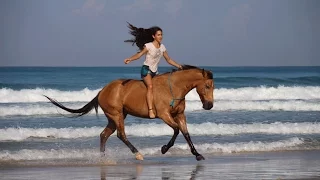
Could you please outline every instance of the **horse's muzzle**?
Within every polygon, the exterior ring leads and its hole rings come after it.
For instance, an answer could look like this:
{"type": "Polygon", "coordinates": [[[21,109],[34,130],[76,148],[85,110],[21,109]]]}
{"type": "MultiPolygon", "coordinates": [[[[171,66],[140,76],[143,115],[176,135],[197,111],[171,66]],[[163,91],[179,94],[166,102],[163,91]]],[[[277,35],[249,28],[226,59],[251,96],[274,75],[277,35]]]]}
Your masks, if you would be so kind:
{"type": "Polygon", "coordinates": [[[213,106],[213,102],[209,101],[205,101],[203,104],[203,109],[208,110],[210,110],[213,106]]]}

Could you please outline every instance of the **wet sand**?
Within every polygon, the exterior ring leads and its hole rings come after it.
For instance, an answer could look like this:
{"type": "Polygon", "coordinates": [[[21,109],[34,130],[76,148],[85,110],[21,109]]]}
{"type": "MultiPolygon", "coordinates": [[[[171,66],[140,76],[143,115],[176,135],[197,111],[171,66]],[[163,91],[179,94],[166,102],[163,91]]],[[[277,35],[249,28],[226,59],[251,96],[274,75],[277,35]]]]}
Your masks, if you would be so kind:
{"type": "Polygon", "coordinates": [[[145,156],[145,160],[140,162],[132,159],[124,160],[118,162],[112,161],[106,161],[103,163],[75,163],[71,161],[45,163],[47,162],[15,162],[5,163],[1,162],[0,167],[0,179],[7,180],[30,179],[34,180],[47,179],[76,179],[80,180],[85,179],[142,179],[148,180],[153,179],[191,179],[195,180],[218,179],[311,179],[320,179],[320,151],[312,150],[308,151],[298,151],[245,153],[205,155],[206,161],[197,162],[193,156],[167,156],[151,157],[145,156]]]}

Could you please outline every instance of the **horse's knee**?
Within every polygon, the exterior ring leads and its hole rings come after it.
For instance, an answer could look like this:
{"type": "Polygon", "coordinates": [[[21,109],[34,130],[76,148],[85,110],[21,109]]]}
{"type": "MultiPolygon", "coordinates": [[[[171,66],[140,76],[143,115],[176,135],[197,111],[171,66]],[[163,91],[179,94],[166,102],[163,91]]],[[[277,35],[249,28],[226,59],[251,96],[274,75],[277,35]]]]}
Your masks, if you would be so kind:
{"type": "Polygon", "coordinates": [[[174,128],[173,127],[174,133],[178,135],[179,133],[180,132],[178,127],[174,128]]]}
{"type": "Polygon", "coordinates": [[[126,141],[127,139],[125,135],[126,134],[124,134],[120,132],[118,132],[117,135],[118,138],[123,141],[126,141]]]}

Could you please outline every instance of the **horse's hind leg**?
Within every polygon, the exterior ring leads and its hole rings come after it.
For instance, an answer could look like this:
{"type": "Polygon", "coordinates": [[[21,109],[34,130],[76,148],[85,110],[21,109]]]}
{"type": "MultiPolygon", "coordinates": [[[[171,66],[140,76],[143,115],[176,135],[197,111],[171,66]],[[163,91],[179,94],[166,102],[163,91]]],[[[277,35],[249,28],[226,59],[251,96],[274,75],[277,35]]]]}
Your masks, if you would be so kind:
{"type": "Polygon", "coordinates": [[[109,118],[108,119],[108,124],[105,129],[101,132],[100,137],[100,152],[104,152],[105,150],[105,144],[110,135],[114,133],[116,129],[116,125],[115,125],[114,121],[109,118]]]}
{"type": "Polygon", "coordinates": [[[140,154],[136,148],[130,143],[126,136],[125,131],[124,124],[124,120],[126,116],[126,115],[121,114],[119,118],[118,118],[119,120],[117,124],[116,123],[117,131],[117,136],[123,143],[127,145],[131,151],[131,152],[135,154],[137,160],[143,160],[143,158],[142,154],[140,154]]]}

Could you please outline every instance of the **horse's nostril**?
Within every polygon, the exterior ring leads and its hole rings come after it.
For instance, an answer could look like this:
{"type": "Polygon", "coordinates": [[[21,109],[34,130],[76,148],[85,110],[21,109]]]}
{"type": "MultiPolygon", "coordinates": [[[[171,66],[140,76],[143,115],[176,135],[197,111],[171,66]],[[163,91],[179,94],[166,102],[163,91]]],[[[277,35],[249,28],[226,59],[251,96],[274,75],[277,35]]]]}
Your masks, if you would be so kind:
{"type": "Polygon", "coordinates": [[[209,101],[205,101],[204,105],[203,103],[203,107],[205,110],[209,110],[213,107],[213,103],[209,101]]]}

